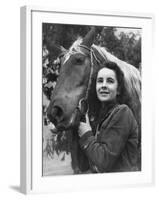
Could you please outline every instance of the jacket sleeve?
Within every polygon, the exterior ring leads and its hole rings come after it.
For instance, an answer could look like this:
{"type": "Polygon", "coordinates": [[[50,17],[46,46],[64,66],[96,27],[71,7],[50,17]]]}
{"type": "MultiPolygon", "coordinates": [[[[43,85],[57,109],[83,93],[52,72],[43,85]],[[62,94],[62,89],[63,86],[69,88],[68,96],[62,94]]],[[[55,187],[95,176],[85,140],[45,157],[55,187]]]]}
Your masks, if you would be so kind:
{"type": "Polygon", "coordinates": [[[105,120],[102,124],[99,135],[101,135],[99,142],[95,137],[91,131],[88,132],[83,135],[80,139],[80,143],[81,147],[85,152],[88,158],[91,162],[98,170],[99,172],[103,172],[110,171],[112,166],[119,157],[124,148],[130,133],[133,128],[132,124],[134,124],[133,121],[135,120],[133,115],[131,111],[127,106],[124,106],[117,110],[117,111],[112,117],[109,123],[105,127],[105,120]]]}

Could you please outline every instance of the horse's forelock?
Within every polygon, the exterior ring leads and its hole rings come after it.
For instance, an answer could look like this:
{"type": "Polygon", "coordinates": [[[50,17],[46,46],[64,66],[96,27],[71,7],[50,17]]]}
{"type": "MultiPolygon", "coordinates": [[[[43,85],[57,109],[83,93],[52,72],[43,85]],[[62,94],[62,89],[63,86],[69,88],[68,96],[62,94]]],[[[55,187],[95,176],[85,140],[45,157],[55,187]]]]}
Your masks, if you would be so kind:
{"type": "Polygon", "coordinates": [[[75,51],[80,51],[80,49],[79,45],[82,43],[83,39],[80,37],[78,37],[76,41],[73,43],[69,49],[70,52],[75,51]]]}
{"type": "Polygon", "coordinates": [[[77,38],[77,39],[71,46],[64,56],[64,63],[69,59],[71,55],[78,53],[85,54],[81,51],[80,44],[82,43],[83,39],[80,37],[77,38]]]}

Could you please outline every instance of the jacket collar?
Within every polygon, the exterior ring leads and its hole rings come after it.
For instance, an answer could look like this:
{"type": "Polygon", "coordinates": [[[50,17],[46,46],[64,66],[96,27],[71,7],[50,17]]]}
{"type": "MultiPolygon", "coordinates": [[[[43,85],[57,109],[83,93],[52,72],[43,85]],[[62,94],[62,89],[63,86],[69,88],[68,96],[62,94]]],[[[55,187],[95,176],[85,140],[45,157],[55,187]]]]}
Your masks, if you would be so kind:
{"type": "Polygon", "coordinates": [[[105,102],[101,107],[99,117],[99,121],[97,122],[101,123],[104,119],[105,121],[105,118],[109,117],[108,116],[112,111],[118,104],[116,100],[109,102],[105,102]]]}

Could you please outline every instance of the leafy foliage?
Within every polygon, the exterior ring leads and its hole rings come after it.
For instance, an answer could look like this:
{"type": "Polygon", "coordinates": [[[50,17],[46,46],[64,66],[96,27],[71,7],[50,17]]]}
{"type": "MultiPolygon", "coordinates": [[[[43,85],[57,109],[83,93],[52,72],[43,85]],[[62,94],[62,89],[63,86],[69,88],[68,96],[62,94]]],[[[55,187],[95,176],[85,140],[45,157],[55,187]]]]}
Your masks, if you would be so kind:
{"type": "Polygon", "coordinates": [[[117,36],[117,28],[111,27],[105,27],[102,33],[101,40],[101,45],[105,47],[109,52],[113,54],[120,59],[125,61],[133,65],[137,68],[139,68],[141,63],[141,38],[139,34],[136,34],[132,32],[127,33],[123,32],[120,32],[117,36]]]}

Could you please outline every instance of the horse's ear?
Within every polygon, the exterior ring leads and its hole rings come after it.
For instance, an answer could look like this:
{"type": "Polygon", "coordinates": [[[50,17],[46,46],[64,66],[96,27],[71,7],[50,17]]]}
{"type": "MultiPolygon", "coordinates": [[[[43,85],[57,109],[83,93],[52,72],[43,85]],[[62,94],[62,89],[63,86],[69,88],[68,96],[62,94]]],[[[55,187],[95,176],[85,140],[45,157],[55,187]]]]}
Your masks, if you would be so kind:
{"type": "Polygon", "coordinates": [[[88,47],[89,49],[93,43],[95,38],[97,35],[97,34],[101,32],[103,28],[101,27],[95,26],[94,25],[91,29],[86,35],[83,39],[82,45],[84,45],[88,47]]]}

